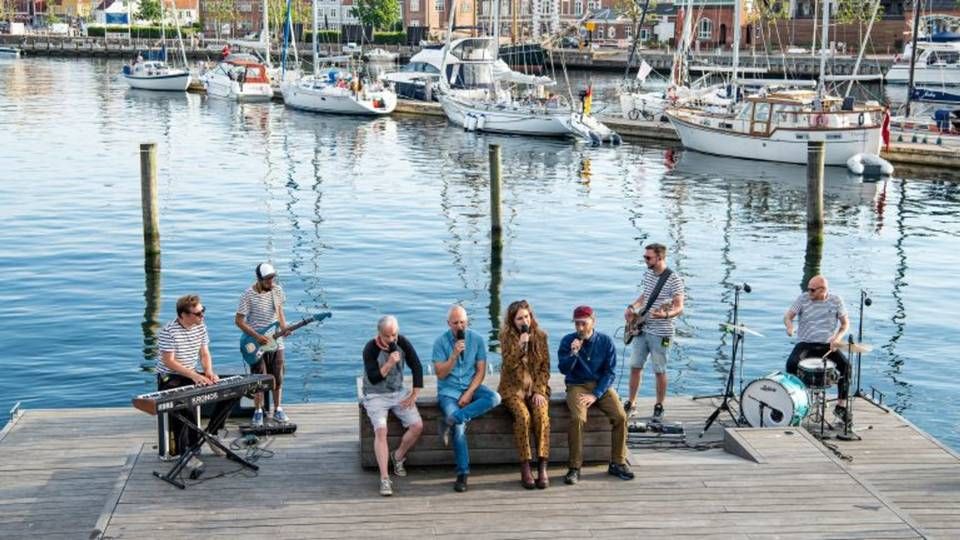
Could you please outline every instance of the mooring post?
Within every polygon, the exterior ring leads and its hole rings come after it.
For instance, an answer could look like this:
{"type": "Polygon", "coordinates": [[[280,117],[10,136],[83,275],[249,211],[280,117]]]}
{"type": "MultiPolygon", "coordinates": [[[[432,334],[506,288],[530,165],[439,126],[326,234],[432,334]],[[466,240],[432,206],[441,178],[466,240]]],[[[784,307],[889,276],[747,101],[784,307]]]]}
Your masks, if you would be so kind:
{"type": "Polygon", "coordinates": [[[489,158],[490,180],[491,232],[498,242],[502,231],[501,216],[501,149],[499,144],[489,144],[489,158]]]}
{"type": "Polygon", "coordinates": [[[489,144],[489,151],[491,236],[490,281],[490,297],[489,312],[492,330],[491,343],[499,329],[500,299],[500,291],[502,280],[502,249],[501,196],[501,146],[496,144],[489,144]]]}
{"type": "Polygon", "coordinates": [[[807,162],[807,243],[805,254],[804,274],[800,289],[805,289],[810,278],[819,274],[823,250],[824,218],[823,203],[825,152],[825,143],[821,141],[808,141],[807,146],[808,153],[807,162]]]}
{"type": "Polygon", "coordinates": [[[157,152],[155,143],[141,143],[140,148],[141,191],[144,243],[145,256],[148,260],[160,254],[159,214],[157,196],[157,152]]]}

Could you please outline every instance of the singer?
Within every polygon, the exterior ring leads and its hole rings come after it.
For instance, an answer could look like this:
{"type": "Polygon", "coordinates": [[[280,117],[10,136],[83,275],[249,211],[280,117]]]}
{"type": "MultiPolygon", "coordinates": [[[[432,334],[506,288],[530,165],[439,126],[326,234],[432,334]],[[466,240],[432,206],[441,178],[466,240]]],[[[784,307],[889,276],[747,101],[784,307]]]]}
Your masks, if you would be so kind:
{"type": "Polygon", "coordinates": [[[402,477],[406,476],[405,461],[408,453],[422,433],[422,420],[416,405],[416,400],[423,385],[422,365],[413,346],[399,331],[398,321],[394,316],[386,315],[379,319],[377,326],[377,335],[367,343],[363,349],[364,375],[362,383],[362,402],[375,432],[374,448],[380,474],[380,494],[387,497],[393,494],[388,467],[388,459],[393,462],[395,475],[402,477]],[[394,452],[389,453],[387,419],[389,411],[393,413],[401,422],[405,430],[398,447],[394,452]],[[405,388],[403,377],[403,363],[409,367],[413,378],[413,388],[408,392],[405,388]]]}
{"type": "Polygon", "coordinates": [[[452,431],[457,477],[453,489],[458,492],[467,492],[467,480],[469,473],[469,457],[466,433],[466,422],[481,416],[498,405],[502,399],[498,393],[482,385],[486,372],[486,345],[482,335],[467,328],[468,320],[467,314],[463,306],[455,305],[449,309],[447,321],[449,329],[435,340],[432,353],[437,379],[438,404],[445,418],[438,422],[439,434],[447,446],[452,431]]]}
{"type": "Polygon", "coordinates": [[[805,358],[826,356],[827,359],[834,361],[841,376],[838,385],[838,401],[834,411],[837,417],[846,423],[850,423],[852,419],[844,406],[849,390],[850,363],[840,350],[843,345],[843,338],[849,328],[849,318],[843,301],[839,296],[829,293],[827,278],[818,275],[809,280],[807,290],[799,296],[785,314],[783,320],[788,337],[794,335],[793,319],[797,318],[797,342],[788,358],[785,369],[789,374],[797,375],[799,362],[805,358]]]}
{"type": "Polygon", "coordinates": [[[519,300],[510,304],[500,330],[501,355],[502,359],[500,383],[498,389],[504,404],[514,418],[513,433],[521,464],[521,484],[525,489],[546,488],[549,484],[547,469],[550,445],[550,423],[548,414],[550,390],[550,361],[547,334],[540,329],[532,308],[526,300],[519,300]],[[532,454],[530,436],[531,423],[534,427],[538,462],[538,479],[534,482],[531,468],[532,454]]]}
{"type": "Polygon", "coordinates": [[[610,337],[595,330],[596,319],[592,307],[582,305],[574,309],[573,316],[575,332],[566,335],[561,341],[558,351],[558,368],[565,376],[567,404],[571,415],[568,434],[569,469],[564,478],[566,485],[579,483],[582,460],[583,428],[587,421],[587,409],[595,404],[611,422],[611,458],[607,473],[624,480],[632,480],[634,475],[626,461],[627,416],[613,385],[616,365],[616,349],[610,337]]]}
{"type": "Polygon", "coordinates": [[[629,332],[631,327],[636,328],[632,349],[628,399],[625,405],[626,415],[631,415],[642,380],[643,369],[648,357],[652,359],[656,381],[656,399],[652,420],[661,422],[664,412],[664,403],[668,381],[666,369],[667,356],[675,330],[673,320],[683,312],[685,291],[682,279],[678,274],[667,267],[666,260],[667,251],[664,245],[655,243],[646,245],[644,259],[647,268],[642,279],[642,292],[627,308],[624,314],[627,323],[625,332],[629,332]]]}

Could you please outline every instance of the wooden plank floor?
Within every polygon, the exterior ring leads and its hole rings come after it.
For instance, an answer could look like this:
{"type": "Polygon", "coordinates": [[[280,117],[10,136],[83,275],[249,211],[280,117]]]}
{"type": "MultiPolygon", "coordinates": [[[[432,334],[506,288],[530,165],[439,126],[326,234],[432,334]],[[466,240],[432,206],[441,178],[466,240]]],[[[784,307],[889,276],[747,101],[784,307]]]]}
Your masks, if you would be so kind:
{"type": "MultiPolygon", "coordinates": [[[[654,537],[727,538],[880,538],[956,537],[956,509],[960,504],[960,461],[894,414],[858,409],[858,420],[874,426],[859,443],[843,443],[840,451],[853,456],[853,462],[840,459],[800,430],[737,430],[765,460],[758,464],[713,448],[698,450],[653,444],[635,446],[631,460],[639,477],[630,483],[608,476],[603,466],[586,467],[581,485],[562,485],[563,466],[551,467],[552,485],[547,491],[520,489],[516,466],[474,467],[467,494],[452,492],[453,471],[447,466],[411,468],[409,476],[395,481],[396,496],[386,499],[377,495],[378,474],[360,469],[356,403],[292,405],[287,410],[299,427],[297,435],[274,438],[268,448],[275,455],[260,460],[261,470],[256,476],[218,457],[204,456],[208,468],[202,480],[182,492],[151,476],[170,467],[156,459],[154,419],[131,409],[28,410],[0,441],[0,538],[90,538],[99,521],[107,538],[302,538],[462,536],[492,538],[654,537]]],[[[677,397],[667,400],[668,420],[684,421],[692,443],[712,404],[677,397]]],[[[648,415],[653,403],[641,401],[640,412],[648,415]]],[[[704,439],[716,441],[716,427],[704,439]]]]}

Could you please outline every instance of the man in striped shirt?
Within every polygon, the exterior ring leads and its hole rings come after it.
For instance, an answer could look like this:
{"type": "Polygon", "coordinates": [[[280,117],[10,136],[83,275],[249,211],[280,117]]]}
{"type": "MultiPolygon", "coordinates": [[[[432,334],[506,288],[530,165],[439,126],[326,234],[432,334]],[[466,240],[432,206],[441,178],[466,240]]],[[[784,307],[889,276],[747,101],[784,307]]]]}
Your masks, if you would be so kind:
{"type": "MultiPolygon", "coordinates": [[[[272,375],[275,381],[274,399],[275,409],[273,416],[275,421],[283,423],[290,421],[282,409],[282,386],[284,370],[284,347],[282,336],[286,335],[286,322],[283,310],[285,296],[282,288],[276,281],[276,270],[270,263],[261,263],[255,268],[256,282],[244,292],[240,299],[235,318],[235,323],[244,333],[257,340],[259,344],[266,345],[270,340],[260,332],[272,334],[274,330],[268,332],[266,328],[274,323],[278,323],[276,340],[278,345],[277,351],[264,353],[258,363],[251,367],[251,373],[264,373],[272,375]]],[[[264,421],[263,402],[263,392],[255,395],[255,410],[251,424],[256,427],[262,426],[264,421]]]]}
{"type": "Polygon", "coordinates": [[[664,403],[668,380],[666,369],[667,356],[675,330],[673,320],[684,311],[684,283],[678,274],[667,268],[666,259],[666,246],[655,243],[645,246],[644,261],[648,268],[642,277],[641,293],[632,303],[628,305],[624,314],[627,324],[647,306],[648,300],[653,294],[660,279],[667,271],[664,284],[651,304],[644,323],[642,333],[633,339],[628,399],[624,406],[628,416],[634,407],[642,379],[643,368],[648,358],[652,359],[656,381],[656,399],[652,420],[661,422],[664,412],[664,403]]]}
{"type": "MultiPolygon", "coordinates": [[[[217,383],[219,379],[213,368],[211,355],[209,351],[209,340],[204,320],[205,309],[202,305],[199,296],[187,295],[179,298],[176,304],[177,318],[164,326],[158,334],[159,354],[156,366],[159,391],[185,386],[194,385],[204,386],[217,383]],[[197,371],[198,359],[203,369],[202,373],[197,371]]],[[[170,430],[175,435],[174,444],[170,455],[180,455],[184,450],[200,443],[200,436],[187,428],[175,415],[170,415],[170,430]]],[[[207,433],[215,434],[221,429],[233,405],[233,400],[218,402],[207,427],[207,433]]],[[[195,456],[187,466],[190,469],[199,469],[203,464],[195,456]]]]}
{"type": "Polygon", "coordinates": [[[849,422],[850,418],[844,404],[849,391],[850,363],[840,350],[843,345],[843,338],[849,328],[849,318],[843,301],[839,296],[829,293],[827,279],[818,275],[809,280],[807,290],[799,296],[785,314],[783,319],[787,335],[794,336],[793,318],[798,319],[797,342],[786,363],[786,372],[797,376],[799,363],[805,358],[819,358],[823,357],[834,362],[841,376],[838,385],[838,400],[834,413],[845,422],[849,422]]]}

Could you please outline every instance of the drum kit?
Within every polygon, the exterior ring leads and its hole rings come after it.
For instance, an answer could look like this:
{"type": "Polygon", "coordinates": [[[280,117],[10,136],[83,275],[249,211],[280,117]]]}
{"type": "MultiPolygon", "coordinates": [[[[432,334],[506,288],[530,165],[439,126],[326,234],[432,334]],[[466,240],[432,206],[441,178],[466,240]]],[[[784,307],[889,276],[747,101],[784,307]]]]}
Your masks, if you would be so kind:
{"type": "MultiPolygon", "coordinates": [[[[733,323],[720,323],[720,330],[734,334],[733,355],[724,395],[702,397],[724,397],[723,401],[707,420],[701,438],[721,411],[728,411],[737,426],[743,425],[760,428],[800,426],[809,416],[808,425],[820,424],[820,437],[824,438],[826,395],[828,389],[838,384],[842,377],[836,366],[835,362],[826,358],[830,351],[822,356],[809,357],[800,360],[797,375],[776,371],[753,381],[743,388],[739,397],[740,417],[734,416],[729,407],[729,401],[734,401],[732,382],[739,347],[742,362],[742,349],[740,345],[745,335],[762,336],[759,332],[754,331],[737,321],[739,294],[735,297],[733,323]]],[[[855,392],[847,398],[846,410],[852,412],[852,398],[862,396],[859,385],[860,379],[860,355],[870,352],[873,347],[860,341],[856,342],[851,334],[845,348],[850,359],[857,355],[855,392]]],[[[852,423],[845,418],[842,434],[836,436],[843,439],[860,439],[853,432],[852,423]]],[[[859,339],[862,340],[863,306],[872,304],[865,292],[861,291],[859,339]]]]}

